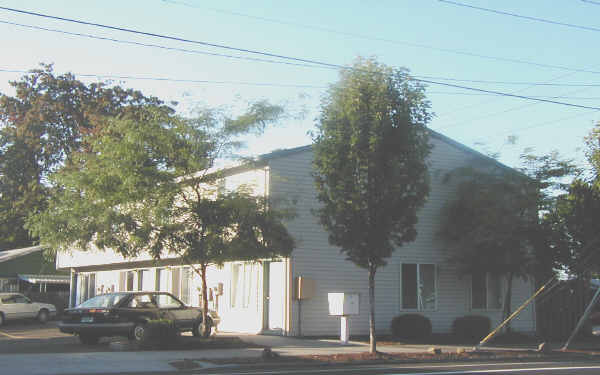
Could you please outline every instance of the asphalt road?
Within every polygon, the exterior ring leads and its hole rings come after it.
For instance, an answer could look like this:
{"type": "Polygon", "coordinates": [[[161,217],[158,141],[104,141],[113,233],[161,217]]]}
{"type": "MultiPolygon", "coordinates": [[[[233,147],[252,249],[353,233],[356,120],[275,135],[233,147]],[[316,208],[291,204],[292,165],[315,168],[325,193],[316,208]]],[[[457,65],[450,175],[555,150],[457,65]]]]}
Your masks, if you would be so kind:
{"type": "MultiPolygon", "coordinates": [[[[202,375],[282,375],[286,374],[293,375],[366,375],[474,375],[478,374],[509,375],[543,375],[547,374],[554,375],[583,375],[600,374],[600,363],[592,362],[574,362],[568,363],[546,362],[520,363],[466,363],[432,364],[388,365],[371,365],[361,366],[349,365],[309,367],[288,366],[276,367],[254,367],[250,368],[238,367],[216,368],[200,370],[184,370],[164,372],[144,372],[143,375],[173,375],[177,374],[202,375]]],[[[141,373],[124,372],[118,375],[140,375],[141,373]]]]}
{"type": "Polygon", "coordinates": [[[76,336],[62,333],[57,328],[57,322],[51,321],[45,324],[41,324],[35,321],[22,320],[24,321],[11,321],[0,327],[0,353],[5,354],[28,353],[79,353],[105,351],[109,351],[108,343],[108,339],[104,339],[99,345],[93,347],[82,345],[76,336]]]}

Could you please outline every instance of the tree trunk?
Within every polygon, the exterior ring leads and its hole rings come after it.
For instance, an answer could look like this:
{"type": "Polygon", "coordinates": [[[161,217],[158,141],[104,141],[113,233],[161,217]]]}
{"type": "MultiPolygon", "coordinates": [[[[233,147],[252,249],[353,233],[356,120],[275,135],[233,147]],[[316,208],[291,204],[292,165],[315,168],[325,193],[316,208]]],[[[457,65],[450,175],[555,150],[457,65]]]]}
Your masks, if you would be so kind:
{"type": "Polygon", "coordinates": [[[370,312],[369,316],[370,332],[370,353],[377,353],[376,346],[375,323],[375,279],[376,267],[370,264],[369,269],[369,298],[370,312]]]}
{"type": "Polygon", "coordinates": [[[206,337],[210,335],[210,326],[206,324],[208,317],[208,298],[207,287],[206,274],[207,264],[201,264],[200,266],[202,285],[202,323],[203,321],[202,328],[202,337],[206,337]]]}
{"type": "MultiPolygon", "coordinates": [[[[508,272],[506,285],[507,285],[503,303],[503,321],[508,318],[511,314],[512,285],[513,277],[513,272],[508,272]]],[[[511,324],[510,322],[505,326],[504,331],[508,333],[511,331],[511,324]]]]}

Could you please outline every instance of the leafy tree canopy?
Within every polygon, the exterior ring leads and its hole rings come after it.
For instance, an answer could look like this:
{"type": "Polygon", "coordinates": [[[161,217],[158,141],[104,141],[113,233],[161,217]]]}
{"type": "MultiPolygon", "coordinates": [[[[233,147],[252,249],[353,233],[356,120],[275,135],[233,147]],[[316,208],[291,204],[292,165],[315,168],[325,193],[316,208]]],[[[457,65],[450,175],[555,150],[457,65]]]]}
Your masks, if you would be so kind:
{"type": "Polygon", "coordinates": [[[35,240],[23,227],[26,216],[45,209],[48,192],[47,179],[48,174],[69,163],[68,158],[72,153],[85,147],[85,136],[100,133],[103,122],[99,120],[104,116],[117,117],[126,115],[132,116],[141,109],[150,106],[167,113],[174,111],[157,98],[145,96],[138,91],[100,83],[84,84],[71,74],[55,75],[51,65],[42,65],[41,69],[33,70],[18,81],[10,82],[15,92],[14,96],[0,94],[0,250],[31,245],[35,240]]]}
{"type": "Polygon", "coordinates": [[[294,247],[294,240],[288,233],[283,222],[292,213],[285,209],[278,210],[274,203],[253,195],[249,186],[232,191],[217,189],[225,175],[213,168],[216,160],[232,153],[239,146],[238,137],[249,132],[261,131],[265,126],[278,120],[284,112],[281,107],[263,101],[250,104],[247,112],[234,118],[222,111],[211,109],[203,111],[194,119],[183,118],[150,106],[133,115],[100,118],[102,133],[83,138],[88,147],[71,153],[70,162],[49,176],[55,187],[47,209],[29,219],[28,226],[32,233],[54,249],[67,251],[74,246],[83,249],[112,249],[128,258],[147,251],[156,259],[172,254],[191,265],[203,278],[203,305],[207,307],[206,282],[206,267],[234,260],[256,260],[289,255],[294,247]]]}
{"type": "Polygon", "coordinates": [[[314,138],[314,176],[319,198],[322,205],[317,211],[321,223],[329,234],[329,243],[338,246],[350,261],[368,270],[369,277],[370,327],[370,352],[376,352],[374,293],[374,278],[377,268],[384,265],[394,249],[416,238],[417,211],[424,203],[429,191],[429,183],[426,159],[430,152],[429,135],[426,126],[431,117],[423,86],[409,78],[407,70],[395,70],[378,63],[374,60],[359,58],[352,67],[341,72],[339,82],[332,86],[322,101],[321,112],[314,138]]]}
{"type": "Polygon", "coordinates": [[[442,215],[441,236],[450,243],[453,253],[452,257],[459,265],[463,273],[489,272],[498,275],[511,273],[525,278],[529,272],[532,259],[532,231],[537,230],[536,195],[535,187],[522,175],[517,175],[517,171],[509,171],[499,168],[489,171],[480,170],[468,167],[453,171],[450,178],[460,178],[456,198],[448,203],[444,208],[442,215]]]}
{"type": "Polygon", "coordinates": [[[429,103],[425,98],[423,85],[409,79],[407,70],[393,70],[369,59],[358,59],[351,69],[342,72],[340,81],[331,87],[322,104],[322,111],[317,127],[318,131],[314,138],[315,166],[315,178],[319,199],[324,205],[318,212],[321,222],[328,232],[330,243],[340,247],[349,260],[364,268],[383,266],[395,247],[416,239],[417,210],[424,203],[429,191],[426,158],[431,150],[426,125],[430,121],[429,103]]]}

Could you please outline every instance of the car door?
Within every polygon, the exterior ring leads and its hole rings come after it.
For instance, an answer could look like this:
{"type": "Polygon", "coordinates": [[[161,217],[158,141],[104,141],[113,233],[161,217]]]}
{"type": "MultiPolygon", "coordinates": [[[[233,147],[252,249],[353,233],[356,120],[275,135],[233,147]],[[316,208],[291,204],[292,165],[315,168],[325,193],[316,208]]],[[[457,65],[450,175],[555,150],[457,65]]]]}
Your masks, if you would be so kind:
{"type": "Polygon", "coordinates": [[[37,305],[33,303],[30,299],[23,295],[17,294],[15,298],[16,303],[16,307],[21,318],[35,318],[38,312],[37,305]]]}
{"type": "Polygon", "coordinates": [[[145,320],[153,320],[159,318],[158,309],[150,293],[145,293],[143,294],[138,294],[132,295],[130,299],[124,302],[118,310],[119,314],[127,320],[127,321],[134,322],[145,320]]]}
{"type": "Polygon", "coordinates": [[[197,314],[194,310],[187,307],[180,301],[173,296],[167,293],[155,294],[155,300],[157,304],[162,318],[172,320],[179,330],[188,330],[192,329],[196,319],[197,314]]]}
{"type": "Polygon", "coordinates": [[[2,295],[0,298],[0,308],[6,320],[14,319],[18,319],[19,317],[18,307],[15,302],[16,295],[11,294],[9,295],[2,295]]]}

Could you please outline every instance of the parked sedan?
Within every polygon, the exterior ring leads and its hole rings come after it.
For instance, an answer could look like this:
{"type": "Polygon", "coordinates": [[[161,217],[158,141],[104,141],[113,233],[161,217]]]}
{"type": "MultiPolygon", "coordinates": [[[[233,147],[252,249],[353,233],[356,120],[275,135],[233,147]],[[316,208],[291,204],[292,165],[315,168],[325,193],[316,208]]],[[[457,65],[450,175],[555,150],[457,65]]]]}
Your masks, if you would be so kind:
{"type": "MultiPolygon", "coordinates": [[[[61,332],[74,334],[78,335],[81,342],[85,344],[96,344],[101,337],[124,336],[139,342],[144,341],[147,331],[147,323],[152,320],[166,319],[173,322],[179,332],[190,331],[196,336],[200,336],[202,332],[202,309],[193,307],[188,307],[171,294],[163,292],[119,292],[100,295],[90,299],[74,308],[64,310],[63,319],[58,326],[61,332]]],[[[208,332],[219,323],[219,319],[215,312],[209,311],[209,317],[207,321],[209,328],[208,332]]]]}
{"type": "Polygon", "coordinates": [[[44,323],[51,317],[56,315],[56,307],[51,304],[33,302],[27,297],[19,293],[0,293],[0,327],[8,320],[32,318],[44,323]]]}

